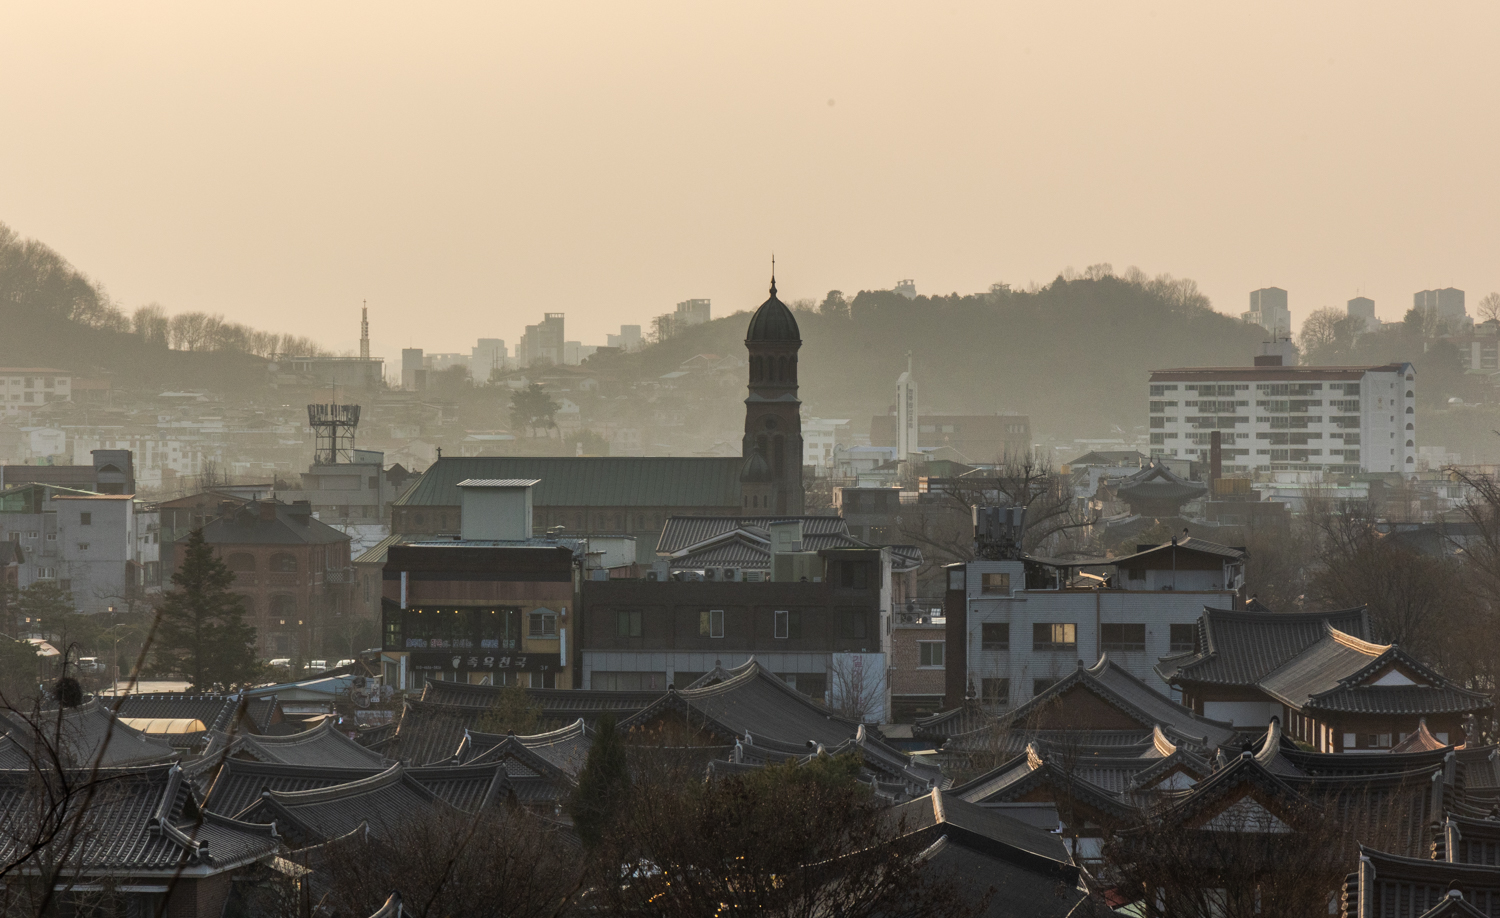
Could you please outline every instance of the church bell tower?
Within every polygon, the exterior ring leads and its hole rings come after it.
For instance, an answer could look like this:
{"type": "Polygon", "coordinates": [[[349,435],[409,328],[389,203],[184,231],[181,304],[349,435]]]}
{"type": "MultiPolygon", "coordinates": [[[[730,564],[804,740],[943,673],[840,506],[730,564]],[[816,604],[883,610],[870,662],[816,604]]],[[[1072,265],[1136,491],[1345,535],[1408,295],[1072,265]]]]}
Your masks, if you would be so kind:
{"type": "Polygon", "coordinates": [[[802,480],[803,444],[800,423],[797,364],[801,343],[799,327],[791,310],[777,298],[773,274],[769,297],[753,315],[747,330],[746,346],[749,358],[749,380],[742,454],[745,460],[741,475],[743,510],[750,515],[774,515],[799,516],[804,514],[804,490],[802,480]]]}

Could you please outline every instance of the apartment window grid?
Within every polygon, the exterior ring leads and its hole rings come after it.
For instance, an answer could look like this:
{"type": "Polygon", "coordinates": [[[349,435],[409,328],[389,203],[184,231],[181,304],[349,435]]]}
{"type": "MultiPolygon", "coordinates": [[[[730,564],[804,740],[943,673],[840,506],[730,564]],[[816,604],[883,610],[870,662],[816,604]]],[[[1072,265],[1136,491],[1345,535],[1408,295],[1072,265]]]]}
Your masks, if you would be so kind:
{"type": "Polygon", "coordinates": [[[918,641],[919,661],[919,668],[942,668],[944,664],[945,641],[918,641]]]}
{"type": "Polygon", "coordinates": [[[1398,415],[1415,412],[1410,403],[1415,389],[1395,373],[1369,371],[1358,381],[1328,380],[1278,380],[1234,385],[1235,414],[1219,411],[1229,399],[1223,381],[1150,385],[1150,455],[1159,457],[1180,456],[1207,459],[1210,430],[1222,430],[1227,473],[1322,470],[1334,474],[1406,470],[1414,467],[1415,437],[1411,431],[1395,441],[1393,450],[1360,450],[1364,425],[1369,424],[1383,442],[1386,418],[1399,432],[1398,415]],[[1299,438],[1278,443],[1244,444],[1263,448],[1232,448],[1231,440],[1249,438],[1244,425],[1264,442],[1267,432],[1296,432],[1311,440],[1325,441],[1309,446],[1299,438]],[[1186,413],[1181,419],[1165,416],[1169,396],[1177,396],[1186,413]],[[1388,397],[1389,415],[1381,417],[1375,410],[1383,397],[1388,397]],[[1354,438],[1351,444],[1326,443],[1347,433],[1354,438]],[[1182,450],[1175,442],[1180,431],[1192,441],[1182,450]],[[1271,453],[1276,446],[1285,446],[1286,452],[1271,453]]]}

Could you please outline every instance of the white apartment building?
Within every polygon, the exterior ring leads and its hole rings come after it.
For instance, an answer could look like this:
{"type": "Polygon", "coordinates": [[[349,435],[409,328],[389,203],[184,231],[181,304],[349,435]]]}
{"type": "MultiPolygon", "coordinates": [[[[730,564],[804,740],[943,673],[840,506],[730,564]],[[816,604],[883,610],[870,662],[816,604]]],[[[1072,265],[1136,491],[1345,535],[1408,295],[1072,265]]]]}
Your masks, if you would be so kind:
{"type": "Polygon", "coordinates": [[[1001,709],[1022,705],[1083,663],[1092,666],[1102,654],[1167,697],[1173,692],[1152,669],[1162,656],[1194,648],[1195,624],[1205,607],[1237,609],[1244,576],[1245,552],[1196,538],[1180,537],[1172,542],[1110,560],[1066,562],[1027,558],[979,560],[947,566],[945,648],[923,651],[923,657],[945,657],[947,670],[946,705],[953,708],[962,697],[975,697],[988,708],[1001,709]]]}
{"type": "Polygon", "coordinates": [[[1261,357],[1253,367],[1208,367],[1155,370],[1150,377],[1148,402],[1151,455],[1208,460],[1212,431],[1220,431],[1224,472],[1319,471],[1337,474],[1397,472],[1410,473],[1416,470],[1415,382],[1413,365],[1405,363],[1363,367],[1281,366],[1278,357],[1261,357]]]}
{"type": "Polygon", "coordinates": [[[71,401],[72,378],[68,371],[50,368],[30,368],[0,367],[0,401],[3,405],[5,414],[14,415],[33,410],[54,401],[71,401]]]}
{"type": "Polygon", "coordinates": [[[849,419],[832,419],[812,418],[803,420],[802,425],[804,452],[803,466],[814,468],[814,477],[829,477],[834,464],[834,453],[841,440],[847,443],[849,432],[849,419]]]}

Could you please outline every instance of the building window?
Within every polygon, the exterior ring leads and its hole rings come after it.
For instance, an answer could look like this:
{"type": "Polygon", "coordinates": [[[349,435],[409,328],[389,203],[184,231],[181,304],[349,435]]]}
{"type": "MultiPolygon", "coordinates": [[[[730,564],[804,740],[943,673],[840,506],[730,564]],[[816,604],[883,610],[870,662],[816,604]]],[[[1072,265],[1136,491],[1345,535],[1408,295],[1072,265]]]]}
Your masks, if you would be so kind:
{"type": "Polygon", "coordinates": [[[1053,623],[1034,623],[1033,628],[1033,651],[1077,651],[1076,624],[1053,623]]]}
{"type": "Polygon", "coordinates": [[[1192,624],[1171,624],[1170,628],[1169,641],[1169,652],[1174,653],[1190,652],[1196,649],[1196,626],[1192,624]]]}
{"type": "Polygon", "coordinates": [[[1009,702],[1009,678],[982,678],[981,683],[981,702],[988,706],[1005,707],[1009,702]]]}
{"type": "Polygon", "coordinates": [[[926,668],[941,668],[944,664],[944,652],[945,642],[937,641],[918,641],[919,657],[919,666],[926,668]]]}
{"type": "Polygon", "coordinates": [[[1101,627],[1101,642],[1103,651],[1126,652],[1143,652],[1145,648],[1146,633],[1144,624],[1103,623],[1101,627]]]}
{"type": "Polygon", "coordinates": [[[701,636],[713,638],[723,638],[725,635],[724,610],[707,610],[700,612],[699,632],[701,636]]]}
{"type": "Polygon", "coordinates": [[[866,617],[863,612],[851,610],[840,613],[840,637],[847,639],[864,639],[867,635],[867,626],[866,617]]]}
{"type": "Polygon", "coordinates": [[[841,587],[855,589],[868,589],[868,562],[858,561],[845,561],[841,566],[841,587]]]}
{"type": "Polygon", "coordinates": [[[91,512],[82,512],[80,515],[80,525],[92,525],[92,516],[91,512]]]}
{"type": "Polygon", "coordinates": [[[642,612],[638,610],[616,612],[617,628],[617,637],[626,638],[638,638],[642,636],[642,612]]]}
{"type": "Polygon", "coordinates": [[[1392,745],[1390,732],[1383,734],[1369,734],[1365,736],[1367,748],[1387,748],[1392,745]]]}
{"type": "Polygon", "coordinates": [[[800,639],[802,636],[800,624],[800,612],[779,610],[774,612],[774,637],[778,639],[800,639]]]}
{"type": "Polygon", "coordinates": [[[550,639],[557,637],[557,614],[550,611],[534,611],[529,614],[529,637],[533,638],[550,639]]]}
{"type": "Polygon", "coordinates": [[[1009,651],[1009,643],[1010,627],[1008,622],[1001,622],[997,623],[981,623],[981,651],[1009,651]]]}
{"type": "Polygon", "coordinates": [[[963,590],[965,587],[965,575],[963,569],[959,568],[957,569],[950,569],[948,572],[948,590],[963,590]]]}
{"type": "Polygon", "coordinates": [[[1035,678],[1033,681],[1033,696],[1039,696],[1043,694],[1055,684],[1058,680],[1051,678],[1035,678]]]}
{"type": "Polygon", "coordinates": [[[1010,574],[1005,572],[992,572],[982,574],[982,594],[1010,594],[1011,590],[1010,581],[1010,574]]]}
{"type": "Polygon", "coordinates": [[[270,570],[274,572],[295,572],[298,570],[296,557],[289,553],[278,553],[271,556],[270,561],[270,570]]]}

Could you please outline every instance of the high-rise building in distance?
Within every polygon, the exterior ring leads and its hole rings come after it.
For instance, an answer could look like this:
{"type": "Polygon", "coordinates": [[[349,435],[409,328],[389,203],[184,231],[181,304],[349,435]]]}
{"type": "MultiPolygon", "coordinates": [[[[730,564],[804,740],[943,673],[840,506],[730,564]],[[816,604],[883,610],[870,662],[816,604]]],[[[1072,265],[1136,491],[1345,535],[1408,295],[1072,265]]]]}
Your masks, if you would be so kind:
{"type": "Polygon", "coordinates": [[[1250,295],[1250,309],[1241,316],[1242,320],[1248,323],[1257,324],[1269,331],[1273,336],[1291,334],[1291,324],[1287,291],[1281,288],[1271,287],[1252,291],[1250,295]]]}

